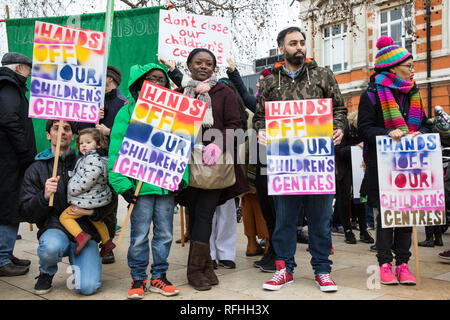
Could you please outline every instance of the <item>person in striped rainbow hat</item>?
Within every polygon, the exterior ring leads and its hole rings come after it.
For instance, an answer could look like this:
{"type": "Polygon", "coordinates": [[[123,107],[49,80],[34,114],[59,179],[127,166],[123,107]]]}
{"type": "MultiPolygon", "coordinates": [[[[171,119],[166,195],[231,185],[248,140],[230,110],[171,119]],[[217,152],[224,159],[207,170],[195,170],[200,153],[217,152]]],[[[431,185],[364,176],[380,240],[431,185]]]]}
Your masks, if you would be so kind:
{"type": "MultiPolygon", "coordinates": [[[[374,208],[374,214],[380,212],[379,191],[377,164],[376,135],[388,135],[395,140],[399,140],[403,135],[410,134],[415,135],[432,132],[426,125],[427,118],[425,114],[421,96],[417,85],[414,80],[414,65],[413,58],[410,52],[401,46],[395,45],[393,39],[387,36],[383,36],[378,39],[376,46],[379,50],[375,58],[374,68],[375,72],[371,77],[368,87],[361,95],[358,112],[358,132],[364,141],[367,162],[368,180],[368,205],[374,208]]],[[[409,270],[408,262],[411,255],[410,251],[412,227],[394,228],[381,228],[381,215],[377,214],[376,241],[377,257],[380,268],[380,279],[382,284],[390,285],[399,283],[413,285],[417,282],[414,276],[409,270]],[[395,256],[395,274],[392,263],[394,259],[393,252],[395,256]]]]}

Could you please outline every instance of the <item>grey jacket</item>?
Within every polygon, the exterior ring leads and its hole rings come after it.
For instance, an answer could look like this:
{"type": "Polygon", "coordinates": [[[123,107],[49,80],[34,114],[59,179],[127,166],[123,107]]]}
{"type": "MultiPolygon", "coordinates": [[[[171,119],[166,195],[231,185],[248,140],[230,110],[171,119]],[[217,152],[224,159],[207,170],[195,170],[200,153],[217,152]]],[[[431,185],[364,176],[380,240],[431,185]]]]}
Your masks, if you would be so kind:
{"type": "Polygon", "coordinates": [[[110,187],[108,185],[108,180],[107,159],[105,150],[87,150],[85,155],[80,157],[77,161],[74,170],[69,173],[70,179],[68,185],[68,203],[78,206],[85,209],[91,209],[105,206],[111,202],[112,194],[110,187]]]}

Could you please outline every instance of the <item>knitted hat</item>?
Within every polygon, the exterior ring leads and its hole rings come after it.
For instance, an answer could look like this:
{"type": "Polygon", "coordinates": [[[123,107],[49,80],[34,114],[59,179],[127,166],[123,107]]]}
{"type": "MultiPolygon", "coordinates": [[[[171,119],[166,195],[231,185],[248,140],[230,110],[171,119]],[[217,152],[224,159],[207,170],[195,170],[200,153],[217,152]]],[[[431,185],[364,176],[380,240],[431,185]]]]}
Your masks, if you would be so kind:
{"type": "Polygon", "coordinates": [[[407,59],[412,57],[411,53],[403,47],[395,45],[393,39],[388,36],[381,36],[378,40],[376,46],[379,50],[375,58],[375,62],[374,67],[376,71],[379,71],[387,69],[399,64],[407,59]]]}
{"type": "Polygon", "coordinates": [[[109,65],[107,68],[107,76],[112,78],[117,84],[118,85],[122,84],[121,83],[121,73],[119,69],[113,66],[109,65]]]}

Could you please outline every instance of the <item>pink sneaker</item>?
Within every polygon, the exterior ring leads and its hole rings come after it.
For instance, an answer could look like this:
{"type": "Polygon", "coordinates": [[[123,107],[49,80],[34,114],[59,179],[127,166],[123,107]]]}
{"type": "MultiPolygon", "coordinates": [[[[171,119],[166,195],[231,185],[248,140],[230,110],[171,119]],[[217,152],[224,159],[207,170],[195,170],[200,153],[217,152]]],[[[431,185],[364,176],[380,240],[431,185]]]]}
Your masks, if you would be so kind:
{"type": "Polygon", "coordinates": [[[404,263],[399,266],[397,266],[396,271],[396,275],[400,284],[410,285],[414,285],[416,284],[416,280],[412,273],[411,273],[409,269],[408,264],[404,263]]]}
{"type": "Polygon", "coordinates": [[[321,291],[325,292],[329,292],[338,291],[338,287],[333,280],[330,275],[331,274],[319,274],[315,276],[315,282],[319,287],[321,291]]]}
{"type": "Polygon", "coordinates": [[[397,279],[394,275],[392,271],[392,265],[389,263],[384,263],[380,268],[380,281],[382,284],[389,285],[393,285],[398,284],[398,280],[397,279]]]}
{"type": "Polygon", "coordinates": [[[291,274],[286,270],[285,263],[283,260],[276,260],[276,271],[271,280],[263,284],[263,289],[272,290],[272,291],[279,290],[284,286],[288,285],[292,283],[293,283],[293,275],[291,274]]]}

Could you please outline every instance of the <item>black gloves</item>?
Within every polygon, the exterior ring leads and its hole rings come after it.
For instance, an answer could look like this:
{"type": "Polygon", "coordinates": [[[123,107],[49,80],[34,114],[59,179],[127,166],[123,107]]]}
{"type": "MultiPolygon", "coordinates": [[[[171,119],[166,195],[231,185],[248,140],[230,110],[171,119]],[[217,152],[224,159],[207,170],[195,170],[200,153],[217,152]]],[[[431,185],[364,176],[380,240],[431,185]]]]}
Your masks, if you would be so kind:
{"type": "Polygon", "coordinates": [[[122,195],[126,201],[130,204],[136,204],[137,198],[134,194],[134,190],[131,188],[127,190],[122,194],[122,195]]]}

